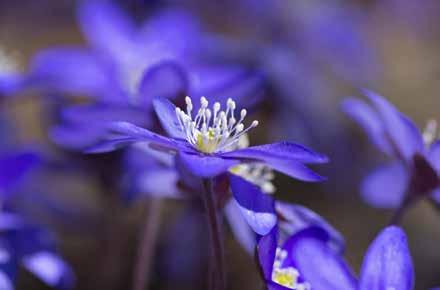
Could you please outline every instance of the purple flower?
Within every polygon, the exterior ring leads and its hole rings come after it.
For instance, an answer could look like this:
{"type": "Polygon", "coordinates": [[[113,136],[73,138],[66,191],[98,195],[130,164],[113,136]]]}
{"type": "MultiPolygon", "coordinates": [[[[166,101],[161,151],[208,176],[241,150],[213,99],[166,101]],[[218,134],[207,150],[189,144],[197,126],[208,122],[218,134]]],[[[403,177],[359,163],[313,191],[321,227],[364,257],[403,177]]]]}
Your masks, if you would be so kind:
{"type": "Polygon", "coordinates": [[[59,255],[55,244],[55,240],[52,234],[42,227],[27,222],[16,214],[3,211],[0,215],[0,230],[2,234],[0,238],[0,288],[5,290],[14,289],[13,285],[17,275],[19,264],[49,286],[62,290],[72,289],[74,282],[74,276],[70,267],[59,255]]]}
{"type": "Polygon", "coordinates": [[[25,88],[32,88],[41,92],[88,97],[90,103],[68,107],[61,111],[61,124],[52,128],[50,133],[53,140],[58,144],[71,149],[82,149],[95,143],[104,130],[104,124],[110,120],[115,121],[125,120],[140,126],[152,127],[150,111],[153,97],[160,96],[174,99],[186,95],[200,96],[206,94],[215,95],[221,100],[230,94],[244,99],[251,97],[247,102],[255,103],[261,87],[261,75],[240,66],[225,64],[208,64],[199,58],[199,43],[203,37],[203,32],[197,20],[189,13],[179,10],[165,10],[155,14],[141,25],[137,25],[123,10],[108,1],[84,1],[78,8],[78,21],[91,48],[71,47],[56,47],[41,51],[34,58],[23,83],[25,88]]]}
{"type": "Polygon", "coordinates": [[[243,170],[242,166],[254,166],[260,164],[300,180],[312,182],[322,181],[323,177],[310,170],[305,164],[326,163],[328,158],[296,143],[282,142],[250,147],[246,147],[246,133],[259,124],[255,120],[246,128],[243,122],[247,114],[246,110],[241,110],[239,116],[236,116],[236,104],[230,98],[227,102],[226,107],[223,111],[218,101],[210,109],[207,99],[202,97],[200,108],[193,113],[194,106],[190,98],[186,98],[186,111],[176,107],[165,98],[155,98],[154,107],[164,130],[168,133],[169,137],[162,136],[147,130],[126,122],[116,122],[109,125],[109,140],[89,149],[89,153],[108,152],[133,143],[143,143],[148,145],[151,150],[172,155],[176,166],[181,172],[181,176],[195,177],[200,184],[200,179],[213,178],[229,172],[229,180],[232,192],[247,222],[255,232],[261,235],[267,234],[276,222],[272,198],[262,193],[261,189],[247,180],[243,170]]]}
{"type": "Polygon", "coordinates": [[[408,117],[399,112],[395,107],[382,97],[372,92],[364,91],[372,105],[358,99],[348,99],[343,102],[343,109],[347,114],[362,126],[371,141],[381,151],[391,158],[391,162],[378,168],[365,179],[362,185],[361,192],[364,199],[375,207],[388,208],[405,207],[422,197],[429,196],[440,202],[438,169],[440,169],[440,144],[436,135],[434,122],[428,126],[427,131],[422,134],[408,117]]]}
{"type": "Polygon", "coordinates": [[[321,227],[312,226],[304,229],[285,239],[283,243],[279,245],[276,228],[268,235],[261,238],[258,244],[258,252],[261,268],[269,290],[296,289],[339,290],[373,290],[392,289],[411,290],[414,286],[414,274],[411,256],[408,247],[405,233],[399,227],[391,226],[384,229],[371,244],[366,252],[358,280],[354,275],[352,271],[343,258],[340,252],[335,250],[329,243],[329,234],[321,227]]]}

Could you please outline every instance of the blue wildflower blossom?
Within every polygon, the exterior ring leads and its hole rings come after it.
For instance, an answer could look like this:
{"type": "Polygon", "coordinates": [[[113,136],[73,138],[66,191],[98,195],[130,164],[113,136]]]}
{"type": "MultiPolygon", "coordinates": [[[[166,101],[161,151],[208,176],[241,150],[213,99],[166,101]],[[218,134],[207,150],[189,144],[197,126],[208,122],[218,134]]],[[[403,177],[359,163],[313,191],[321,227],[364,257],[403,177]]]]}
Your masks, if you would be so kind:
{"type": "Polygon", "coordinates": [[[234,197],[242,207],[248,222],[257,233],[264,234],[268,232],[274,224],[272,199],[264,195],[259,188],[241,177],[233,174],[237,167],[244,164],[263,164],[270,168],[300,180],[312,182],[323,181],[322,177],[311,170],[304,164],[323,163],[328,162],[326,157],[298,144],[287,142],[282,142],[252,147],[242,148],[240,142],[247,132],[258,125],[258,121],[253,121],[246,129],[243,123],[248,111],[242,109],[239,116],[235,116],[236,104],[230,98],[227,102],[226,109],[222,111],[220,103],[216,102],[211,109],[206,98],[201,97],[201,105],[196,114],[192,113],[194,106],[191,99],[186,97],[186,111],[175,106],[165,98],[155,98],[154,103],[156,113],[164,129],[170,137],[165,137],[126,122],[114,122],[109,125],[109,140],[89,149],[88,153],[98,153],[111,151],[130,144],[137,143],[147,144],[153,150],[174,155],[176,168],[182,168],[192,176],[201,179],[212,178],[231,171],[230,182],[234,197]]]}
{"type": "Polygon", "coordinates": [[[415,201],[426,196],[432,197],[436,202],[440,202],[438,169],[440,169],[440,148],[435,131],[435,124],[431,123],[424,135],[420,132],[410,119],[398,111],[395,107],[382,97],[372,92],[364,91],[372,105],[358,99],[348,99],[343,102],[343,109],[347,114],[360,124],[376,147],[391,158],[391,162],[378,168],[365,179],[362,185],[361,192],[364,199],[373,206],[385,208],[404,208],[415,201]]]}
{"type": "Polygon", "coordinates": [[[12,194],[15,185],[19,184],[24,175],[39,163],[39,156],[31,152],[20,152],[10,153],[3,153],[0,159],[0,197],[2,205],[2,210],[0,213],[0,289],[13,289],[14,281],[16,277],[19,264],[35,275],[48,285],[61,290],[73,288],[73,274],[68,264],[64,262],[57,252],[55,245],[55,240],[49,232],[41,226],[35,225],[26,221],[17,214],[9,210],[8,204],[12,194]]]}
{"type": "Polygon", "coordinates": [[[357,279],[343,258],[340,251],[336,249],[329,241],[330,234],[324,228],[311,225],[290,236],[285,237],[280,245],[276,228],[268,235],[261,238],[258,245],[258,252],[260,265],[269,290],[305,289],[330,290],[347,290],[351,289],[366,290],[396,289],[411,290],[414,286],[414,273],[412,259],[408,247],[405,233],[399,227],[391,226],[384,229],[370,245],[365,255],[359,277],[357,279]]]}

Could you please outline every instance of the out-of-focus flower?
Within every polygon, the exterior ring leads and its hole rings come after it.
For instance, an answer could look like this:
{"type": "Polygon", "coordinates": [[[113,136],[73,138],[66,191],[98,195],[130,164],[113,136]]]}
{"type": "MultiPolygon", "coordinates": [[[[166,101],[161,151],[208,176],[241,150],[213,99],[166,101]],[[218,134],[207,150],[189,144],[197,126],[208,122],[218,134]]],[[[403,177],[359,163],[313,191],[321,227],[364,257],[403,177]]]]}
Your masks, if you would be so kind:
{"type": "Polygon", "coordinates": [[[29,223],[16,214],[11,212],[3,211],[0,215],[0,287],[5,290],[14,289],[13,285],[17,275],[19,265],[21,265],[26,269],[37,277],[46,284],[51,287],[62,290],[72,289],[74,284],[74,276],[70,267],[58,254],[55,244],[55,240],[52,234],[43,227],[29,223]]]}
{"type": "Polygon", "coordinates": [[[153,150],[175,156],[175,163],[177,168],[183,168],[183,174],[187,173],[197,178],[212,178],[231,171],[229,180],[234,197],[238,203],[248,223],[257,234],[265,235],[276,223],[273,206],[273,201],[271,197],[262,193],[259,188],[240,176],[234,175],[234,167],[244,164],[263,164],[268,167],[300,180],[314,182],[324,179],[304,165],[328,162],[326,157],[300,145],[288,142],[282,142],[240,149],[240,139],[250,130],[259,124],[255,121],[246,129],[243,123],[247,113],[243,108],[238,118],[235,114],[236,104],[230,98],[227,102],[225,110],[221,110],[221,104],[216,102],[210,110],[207,99],[202,96],[200,107],[194,115],[192,111],[194,106],[191,100],[188,96],[185,101],[187,105],[186,110],[180,109],[164,98],[156,98],[154,102],[156,113],[161,122],[163,128],[170,137],[165,137],[126,122],[117,122],[109,124],[109,136],[110,140],[88,150],[89,153],[107,152],[134,143],[145,143],[153,150]]]}
{"type": "Polygon", "coordinates": [[[72,271],[68,265],[61,259],[56,250],[54,237],[45,229],[40,226],[30,223],[9,209],[9,202],[15,189],[27,173],[39,163],[40,158],[36,153],[30,152],[5,152],[0,158],[0,197],[1,201],[0,222],[0,289],[13,289],[19,264],[23,266],[48,285],[63,290],[72,288],[74,280],[72,271]]]}
{"type": "Polygon", "coordinates": [[[366,178],[362,185],[361,192],[364,199],[373,206],[385,208],[405,207],[422,197],[429,196],[440,203],[439,182],[439,177],[437,172],[440,168],[440,144],[437,139],[434,122],[430,124],[423,135],[410,119],[397,110],[394,106],[382,97],[369,91],[364,91],[372,105],[358,99],[348,99],[343,102],[343,109],[347,114],[360,124],[376,147],[391,158],[392,162],[378,168],[366,178]]]}
{"type": "Polygon", "coordinates": [[[365,290],[397,289],[410,290],[414,288],[414,273],[411,255],[408,248],[406,236],[402,229],[395,226],[391,226],[384,229],[371,244],[366,252],[358,280],[354,275],[352,271],[343,258],[341,254],[328,244],[328,233],[320,227],[309,227],[286,238],[280,249],[275,229],[268,235],[261,238],[258,245],[258,250],[260,262],[269,289],[309,289],[328,290],[352,290],[356,289],[365,290]],[[292,287],[296,282],[297,288],[292,287]]]}
{"type": "MultiPolygon", "coordinates": [[[[51,136],[56,143],[72,149],[80,149],[92,145],[103,131],[103,124],[109,121],[126,120],[142,126],[151,126],[150,110],[152,98],[158,96],[174,99],[185,94],[200,96],[206,94],[216,95],[219,99],[231,94],[238,98],[255,97],[260,89],[261,75],[237,65],[207,64],[198,58],[199,43],[203,37],[202,29],[196,19],[188,13],[180,10],[169,10],[161,11],[139,26],[121,9],[109,1],[97,1],[84,1],[78,8],[78,20],[84,35],[91,47],[89,49],[78,47],[59,47],[43,50],[34,57],[28,73],[21,77],[26,80],[24,88],[32,88],[41,92],[85,96],[91,101],[87,104],[70,106],[61,112],[61,124],[51,130],[51,136]]],[[[254,98],[248,102],[256,102],[254,98]]]]}

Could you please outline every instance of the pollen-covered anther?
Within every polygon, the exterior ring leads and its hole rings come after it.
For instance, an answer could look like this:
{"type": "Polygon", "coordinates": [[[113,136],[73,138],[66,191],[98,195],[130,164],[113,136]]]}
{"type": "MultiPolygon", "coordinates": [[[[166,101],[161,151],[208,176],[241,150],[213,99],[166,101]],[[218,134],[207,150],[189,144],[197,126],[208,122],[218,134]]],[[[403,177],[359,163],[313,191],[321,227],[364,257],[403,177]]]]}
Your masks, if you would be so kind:
{"type": "Polygon", "coordinates": [[[273,267],[272,276],[272,281],[278,284],[290,289],[301,290],[311,290],[311,285],[306,282],[300,282],[299,280],[300,274],[296,268],[292,267],[283,267],[283,264],[288,255],[287,251],[277,248],[276,255],[273,267]]]}
{"type": "Polygon", "coordinates": [[[243,122],[248,112],[245,109],[241,110],[239,120],[235,117],[236,103],[231,99],[226,100],[226,110],[221,110],[221,105],[218,101],[213,104],[212,109],[209,108],[209,102],[205,97],[201,97],[200,102],[200,107],[194,117],[192,116],[193,106],[191,98],[185,97],[186,111],[176,107],[176,114],[180,124],[181,128],[185,134],[187,141],[191,144],[198,150],[205,153],[210,153],[222,151],[227,151],[233,149],[239,141],[241,136],[245,134],[251,129],[258,126],[258,121],[254,121],[246,129],[243,122]]]}

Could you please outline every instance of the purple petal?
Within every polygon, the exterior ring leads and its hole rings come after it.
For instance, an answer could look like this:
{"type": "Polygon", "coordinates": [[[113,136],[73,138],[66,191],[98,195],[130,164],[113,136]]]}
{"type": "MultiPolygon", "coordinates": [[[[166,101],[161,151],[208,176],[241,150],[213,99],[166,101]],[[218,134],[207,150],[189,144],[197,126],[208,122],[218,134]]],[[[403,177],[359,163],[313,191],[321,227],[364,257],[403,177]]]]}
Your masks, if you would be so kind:
{"type": "Polygon", "coordinates": [[[254,232],[250,227],[248,223],[244,218],[240,208],[236,200],[232,198],[226,205],[224,209],[226,218],[231,229],[236,239],[240,244],[250,255],[254,255],[256,244],[256,236],[254,232]]]}
{"type": "Polygon", "coordinates": [[[220,157],[204,155],[194,154],[189,154],[181,151],[178,157],[182,165],[192,174],[199,177],[204,178],[210,178],[219,175],[228,171],[228,169],[240,163],[238,160],[225,159],[220,157]]]}
{"type": "Polygon", "coordinates": [[[153,101],[153,103],[156,114],[160,121],[163,129],[168,133],[168,135],[174,138],[178,138],[185,139],[185,135],[177,118],[175,109],[177,108],[168,100],[163,98],[156,97],[153,101]]]}
{"type": "Polygon", "coordinates": [[[51,252],[41,251],[43,252],[38,252],[28,255],[23,258],[23,263],[26,269],[31,272],[45,283],[50,286],[59,289],[72,289],[74,282],[74,276],[72,271],[68,265],[57,255],[51,252]]]}
{"type": "Polygon", "coordinates": [[[294,160],[303,163],[324,163],[328,162],[328,158],[324,155],[317,153],[310,149],[304,146],[297,144],[289,142],[277,142],[279,143],[274,143],[256,146],[251,147],[239,150],[228,152],[222,155],[226,157],[245,158],[263,160],[267,157],[273,157],[277,158],[294,160]]]}
{"type": "Polygon", "coordinates": [[[100,61],[96,55],[79,48],[67,47],[62,48],[56,48],[48,49],[38,53],[35,57],[32,62],[28,79],[29,85],[34,85],[44,90],[53,90],[73,94],[83,94],[94,97],[101,96],[105,94],[110,94],[114,89],[116,92],[114,78],[110,67],[106,64],[100,61]]]}
{"type": "Polygon", "coordinates": [[[24,227],[25,224],[23,220],[20,216],[2,211],[0,214],[0,231],[4,232],[5,231],[15,230],[24,227]]]}
{"type": "Polygon", "coordinates": [[[90,43],[100,51],[105,53],[109,56],[117,59],[121,59],[133,49],[133,42],[135,35],[135,26],[130,17],[120,8],[108,1],[92,0],[90,1],[83,1],[79,8],[78,13],[79,22],[83,32],[89,43],[90,43]]]}
{"type": "Polygon", "coordinates": [[[272,197],[264,193],[256,186],[242,178],[233,174],[230,174],[230,186],[234,197],[244,217],[250,226],[258,235],[267,235],[277,223],[277,218],[275,213],[274,202],[272,197]]]}
{"type": "Polygon", "coordinates": [[[307,150],[303,147],[292,143],[284,142],[258,146],[222,153],[220,155],[227,158],[235,158],[250,161],[255,161],[262,162],[273,169],[300,180],[314,182],[323,181],[325,178],[317,174],[302,164],[302,162],[309,163],[321,163],[327,160],[325,156],[316,154],[312,151],[307,150]]]}
{"type": "Polygon", "coordinates": [[[361,194],[364,200],[375,207],[382,208],[395,208],[400,206],[408,186],[409,179],[407,170],[404,164],[400,162],[395,162],[378,168],[365,178],[361,186],[361,194]]]}
{"type": "MultiPolygon", "coordinates": [[[[224,105],[229,97],[234,99],[240,108],[251,108],[260,101],[263,91],[263,77],[261,74],[235,66],[206,66],[204,67],[194,67],[190,68],[191,76],[191,87],[189,92],[191,96],[207,96],[210,103],[219,102],[224,105]]],[[[196,111],[199,107],[195,107],[196,111]]]]}
{"type": "Polygon", "coordinates": [[[405,233],[399,227],[391,226],[384,229],[377,237],[370,246],[365,256],[360,275],[359,286],[359,290],[377,290],[388,289],[411,290],[414,286],[414,271],[405,233]]]}
{"type": "Polygon", "coordinates": [[[11,277],[10,277],[5,273],[1,271],[0,272],[0,289],[5,290],[13,290],[14,288],[11,277]]]}
{"type": "Polygon", "coordinates": [[[99,142],[106,132],[106,128],[97,124],[90,123],[89,125],[73,126],[66,125],[56,126],[50,129],[49,134],[50,138],[53,142],[59,146],[72,150],[83,150],[99,143],[99,142]]]}
{"type": "Polygon", "coordinates": [[[432,166],[438,171],[440,171],[440,140],[436,140],[430,147],[428,153],[428,158],[432,166]]]}
{"type": "Polygon", "coordinates": [[[257,247],[257,252],[260,265],[263,275],[266,280],[271,280],[272,276],[274,262],[275,260],[275,256],[278,243],[278,230],[275,226],[268,235],[262,236],[258,242],[257,247]]]}
{"type": "Polygon", "coordinates": [[[407,117],[403,115],[390,103],[382,97],[372,92],[363,91],[374,105],[379,113],[381,117],[388,136],[391,138],[398,151],[399,156],[400,156],[411,163],[413,155],[417,152],[423,152],[424,145],[422,137],[419,131],[413,123],[407,117]]]}
{"type": "Polygon", "coordinates": [[[135,125],[127,122],[111,122],[107,127],[108,133],[115,137],[110,140],[96,146],[90,148],[85,152],[92,153],[100,153],[112,151],[121,147],[138,142],[143,142],[148,144],[152,147],[156,147],[160,150],[167,151],[173,151],[177,150],[178,144],[172,139],[167,138],[135,125]]]}
{"type": "Polygon", "coordinates": [[[17,183],[23,176],[26,173],[38,163],[39,158],[36,154],[29,152],[22,153],[12,154],[0,157],[0,191],[7,191],[9,187],[17,183]]]}
{"type": "Polygon", "coordinates": [[[304,206],[277,201],[275,204],[277,214],[281,216],[279,220],[279,228],[289,236],[293,235],[311,226],[320,228],[327,234],[328,246],[333,248],[338,253],[342,254],[345,248],[345,244],[343,236],[322,217],[304,206]]]}
{"type": "Polygon", "coordinates": [[[356,121],[366,132],[371,141],[383,152],[387,154],[391,155],[393,151],[392,146],[389,142],[386,136],[384,127],[379,115],[372,109],[370,105],[361,100],[352,98],[347,98],[342,104],[343,111],[356,121]]]}
{"type": "MultiPolygon", "coordinates": [[[[139,92],[141,99],[141,103],[145,106],[149,106],[155,97],[174,99],[179,96],[187,93],[188,89],[188,81],[186,73],[181,66],[171,61],[164,61],[147,70],[141,81],[139,92]]],[[[161,118],[161,114],[158,113],[156,108],[157,115],[161,118]]]]}
{"type": "Polygon", "coordinates": [[[315,235],[317,231],[307,230],[293,237],[286,243],[288,247],[282,247],[291,255],[289,255],[294,262],[303,279],[312,285],[313,289],[338,290],[357,290],[357,282],[351,271],[342,257],[329,247],[325,242],[315,235]]]}
{"type": "Polygon", "coordinates": [[[435,202],[439,205],[440,205],[440,188],[439,188],[435,190],[431,193],[431,195],[432,197],[435,202]]]}

